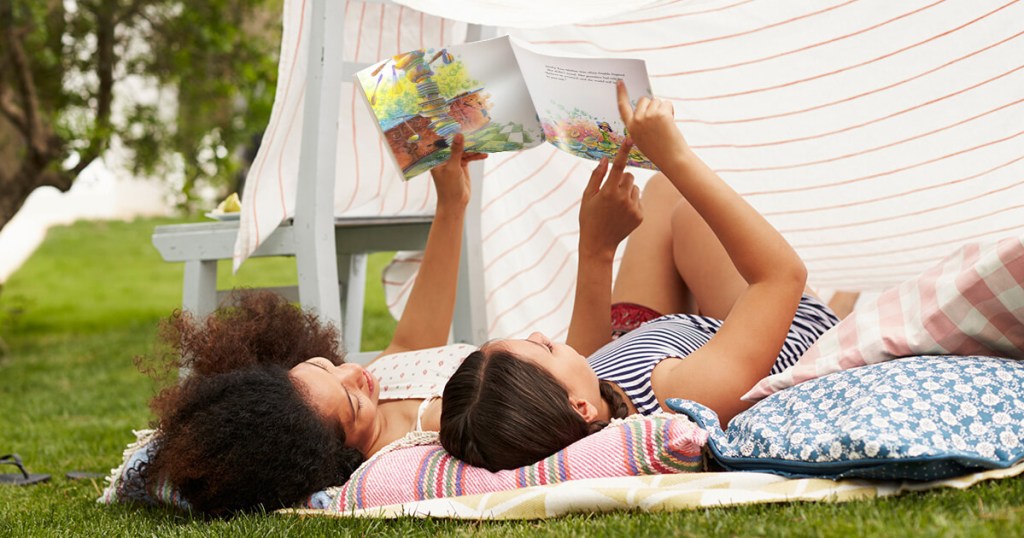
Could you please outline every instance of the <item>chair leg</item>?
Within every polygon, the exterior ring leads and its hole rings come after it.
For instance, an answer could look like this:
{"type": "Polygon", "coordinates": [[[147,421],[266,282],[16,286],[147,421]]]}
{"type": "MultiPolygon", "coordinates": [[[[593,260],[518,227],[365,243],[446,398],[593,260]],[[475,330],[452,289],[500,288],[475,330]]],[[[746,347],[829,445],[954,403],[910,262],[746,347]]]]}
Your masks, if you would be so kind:
{"type": "Polygon", "coordinates": [[[368,255],[364,253],[338,255],[339,292],[341,299],[341,306],[343,313],[343,347],[347,355],[353,355],[360,352],[365,299],[365,291],[368,255]]]}
{"type": "Polygon", "coordinates": [[[216,309],[217,303],[216,294],[217,260],[191,260],[185,262],[182,307],[197,317],[202,317],[211,313],[216,309]]]}
{"type": "MultiPolygon", "coordinates": [[[[183,288],[182,309],[199,318],[205,317],[216,309],[217,303],[217,292],[216,288],[217,274],[217,260],[190,260],[185,262],[183,288]]],[[[183,379],[188,376],[190,371],[187,367],[179,370],[179,378],[183,379]]]]}

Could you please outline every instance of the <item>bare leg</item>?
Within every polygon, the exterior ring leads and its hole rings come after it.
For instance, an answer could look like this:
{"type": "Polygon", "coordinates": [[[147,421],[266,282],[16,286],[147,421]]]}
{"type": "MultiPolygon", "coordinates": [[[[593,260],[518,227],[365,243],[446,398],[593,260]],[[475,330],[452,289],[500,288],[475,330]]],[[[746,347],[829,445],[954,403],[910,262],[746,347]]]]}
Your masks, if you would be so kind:
{"type": "Polygon", "coordinates": [[[735,267],[721,243],[711,229],[693,207],[686,200],[680,199],[672,216],[673,255],[676,269],[695,299],[700,314],[719,319],[725,318],[740,295],[747,288],[747,283],[735,267]]]}
{"type": "MultiPolygon", "coordinates": [[[[673,251],[676,267],[695,301],[699,314],[723,320],[746,287],[747,283],[738,272],[721,243],[703,219],[685,199],[680,199],[672,216],[673,251]]],[[[817,296],[808,286],[803,293],[810,295],[817,296]]]]}
{"type": "Polygon", "coordinates": [[[859,297],[860,292],[836,291],[830,299],[828,305],[840,319],[845,318],[853,309],[859,297]]]}
{"type": "Polygon", "coordinates": [[[682,198],[677,189],[660,173],[650,179],[643,191],[642,198],[644,221],[629,237],[612,291],[612,302],[628,302],[642,305],[664,314],[673,313],[695,313],[692,299],[677,269],[673,258],[672,219],[673,210],[682,198]]]}

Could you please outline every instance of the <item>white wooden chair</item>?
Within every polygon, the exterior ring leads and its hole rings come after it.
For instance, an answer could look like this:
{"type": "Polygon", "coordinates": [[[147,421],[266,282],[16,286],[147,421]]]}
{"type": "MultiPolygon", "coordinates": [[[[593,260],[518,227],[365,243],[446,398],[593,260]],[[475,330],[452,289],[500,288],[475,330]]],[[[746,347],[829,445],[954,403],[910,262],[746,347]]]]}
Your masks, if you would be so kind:
{"type": "MultiPolygon", "coordinates": [[[[340,327],[349,362],[364,362],[375,356],[374,352],[360,353],[367,256],[369,252],[423,249],[430,226],[431,216],[398,216],[334,218],[334,199],[339,102],[337,96],[342,80],[369,65],[342,61],[342,53],[345,3],[332,0],[312,0],[304,106],[302,140],[295,217],[284,223],[265,240],[253,256],[292,256],[297,264],[298,286],[273,288],[340,327]]],[[[151,239],[165,261],[185,263],[182,308],[200,317],[214,311],[220,300],[216,286],[218,260],[232,259],[239,225],[237,221],[157,226],[151,239]]],[[[482,343],[486,338],[479,212],[483,162],[475,162],[471,168],[474,186],[465,229],[453,335],[455,342],[482,343]]],[[[493,29],[470,25],[467,40],[481,39],[493,29]]]]}

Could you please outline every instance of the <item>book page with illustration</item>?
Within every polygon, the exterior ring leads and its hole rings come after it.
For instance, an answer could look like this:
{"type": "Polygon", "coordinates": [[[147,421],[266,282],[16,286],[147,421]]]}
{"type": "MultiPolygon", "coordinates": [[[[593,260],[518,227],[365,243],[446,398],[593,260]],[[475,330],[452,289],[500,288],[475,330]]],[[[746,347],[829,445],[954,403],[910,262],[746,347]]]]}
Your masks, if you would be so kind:
{"type": "MultiPolygon", "coordinates": [[[[616,81],[623,80],[632,99],[651,95],[645,61],[636,59],[560,57],[534,52],[523,43],[512,41],[512,46],[541,123],[546,141],[567,152],[580,157],[595,160],[605,157],[612,159],[626,137],[625,127],[619,116],[616,98],[616,81]]],[[[657,169],[635,146],[629,154],[628,165],[648,169],[657,169]]]]}
{"type": "Polygon", "coordinates": [[[397,55],[359,72],[356,76],[398,167],[406,178],[414,177],[445,161],[450,153],[449,146],[455,134],[464,133],[467,152],[492,153],[524,149],[538,145],[543,139],[542,130],[507,36],[437,49],[420,49],[397,55]]]}
{"type": "MultiPolygon", "coordinates": [[[[521,150],[539,145],[544,140],[571,154],[594,160],[613,156],[626,137],[615,103],[615,81],[623,79],[633,97],[651,94],[643,60],[558,57],[535,52],[505,36],[437,49],[419,49],[393,56],[355,74],[359,85],[390,151],[393,161],[408,180],[447,160],[454,135],[461,132],[465,135],[467,152],[492,153],[521,150]]],[[[653,165],[635,147],[630,155],[629,165],[654,169],[653,165]]]]}

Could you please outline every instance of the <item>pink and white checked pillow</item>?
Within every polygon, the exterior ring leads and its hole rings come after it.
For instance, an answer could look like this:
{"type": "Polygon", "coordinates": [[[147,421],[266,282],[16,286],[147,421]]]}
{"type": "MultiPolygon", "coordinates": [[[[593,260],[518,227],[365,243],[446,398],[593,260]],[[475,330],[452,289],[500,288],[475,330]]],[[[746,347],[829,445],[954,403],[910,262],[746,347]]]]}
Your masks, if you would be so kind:
{"type": "Polygon", "coordinates": [[[542,461],[517,469],[493,473],[485,469],[468,465],[452,457],[437,443],[402,448],[375,456],[358,469],[344,486],[328,490],[331,500],[326,509],[345,513],[360,509],[444,497],[479,494],[581,479],[702,471],[702,450],[707,440],[707,432],[682,415],[663,414],[646,417],[637,416],[612,425],[575,443],[542,461]]]}
{"type": "Polygon", "coordinates": [[[920,275],[884,292],[872,303],[858,306],[850,315],[828,331],[789,369],[763,379],[743,396],[744,400],[758,400],[799,383],[838,371],[906,356],[935,354],[984,355],[1024,359],[1024,235],[988,244],[968,244],[920,275]]]}

